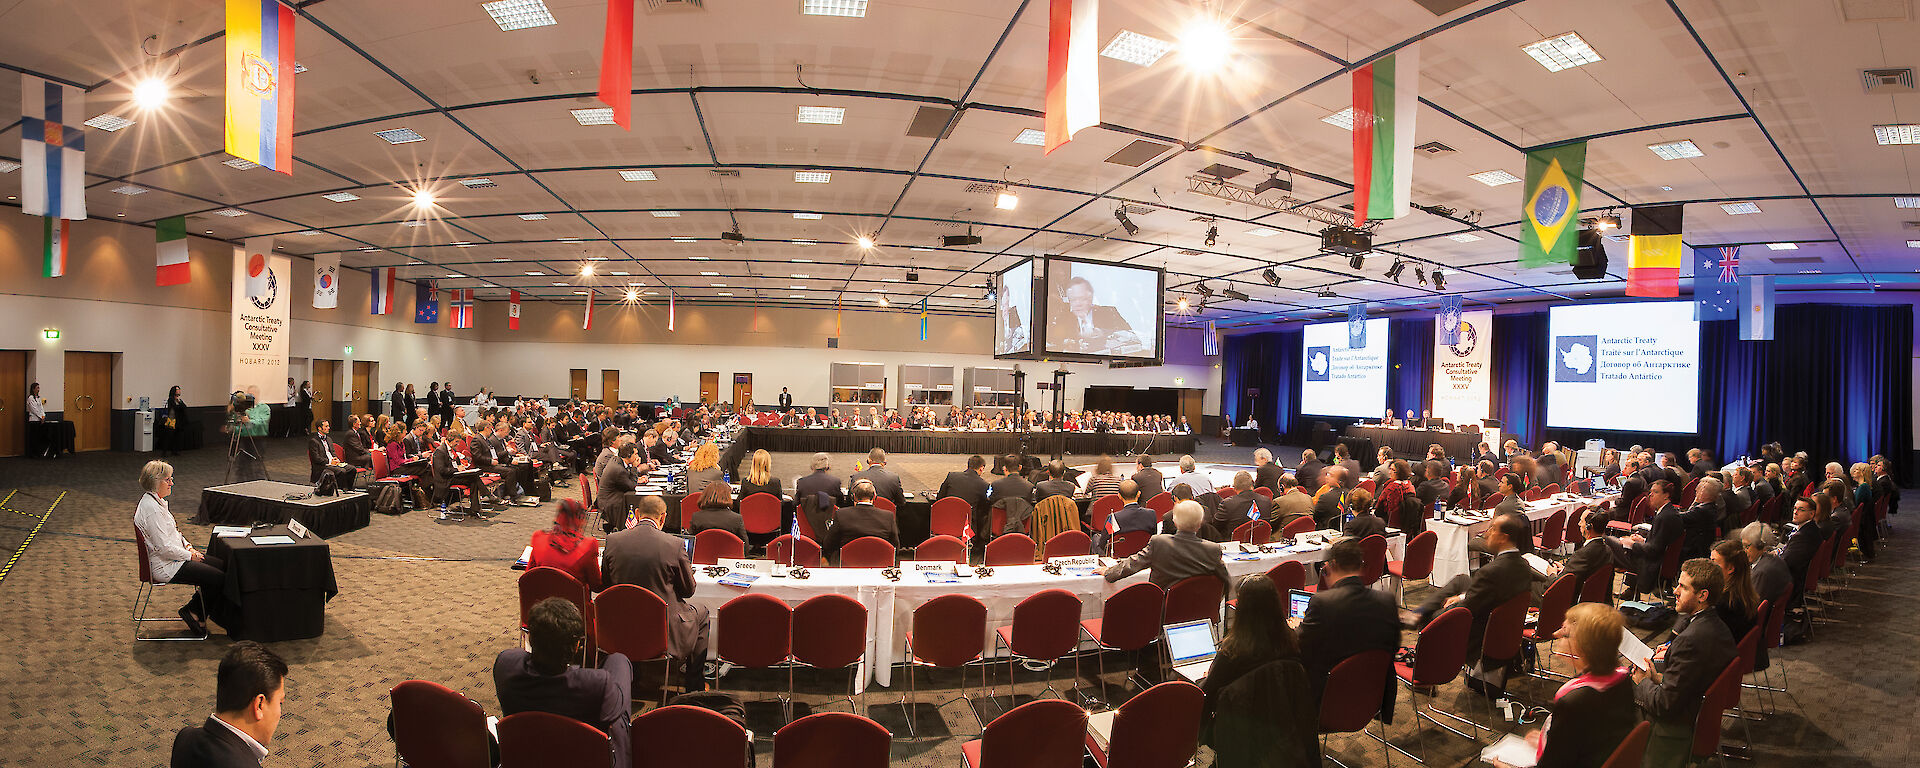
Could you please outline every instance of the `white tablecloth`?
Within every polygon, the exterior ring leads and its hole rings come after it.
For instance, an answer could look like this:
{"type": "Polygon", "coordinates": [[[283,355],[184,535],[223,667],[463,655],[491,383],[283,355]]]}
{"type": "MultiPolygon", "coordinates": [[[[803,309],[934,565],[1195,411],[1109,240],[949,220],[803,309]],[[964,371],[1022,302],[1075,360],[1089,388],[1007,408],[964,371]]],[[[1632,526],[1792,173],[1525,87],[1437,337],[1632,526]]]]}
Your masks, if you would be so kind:
{"type": "MultiPolygon", "coordinates": [[[[1437,535],[1435,557],[1430,583],[1440,585],[1458,575],[1469,573],[1471,569],[1470,542],[1491,526],[1490,519],[1466,525],[1443,520],[1429,520],[1426,527],[1437,535]]],[[[1570,512],[1577,508],[1596,506],[1607,497],[1584,497],[1562,494],[1551,498],[1527,503],[1526,515],[1530,521],[1540,521],[1562,510],[1570,512]]]]}

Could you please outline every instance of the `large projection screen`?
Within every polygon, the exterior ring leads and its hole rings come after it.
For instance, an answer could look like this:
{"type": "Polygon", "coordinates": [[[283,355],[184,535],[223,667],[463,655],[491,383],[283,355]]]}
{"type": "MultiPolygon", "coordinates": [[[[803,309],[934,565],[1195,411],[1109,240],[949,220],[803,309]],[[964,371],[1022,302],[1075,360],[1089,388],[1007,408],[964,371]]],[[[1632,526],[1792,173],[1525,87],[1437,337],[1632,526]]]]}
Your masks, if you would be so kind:
{"type": "Polygon", "coordinates": [[[1309,415],[1358,418],[1378,418],[1386,409],[1386,389],[1389,322],[1384,317],[1366,320],[1366,345],[1360,348],[1349,348],[1349,330],[1346,321],[1305,325],[1301,368],[1301,414],[1309,415]]]}
{"type": "Polygon", "coordinates": [[[1699,330],[1690,301],[1581,304],[1549,308],[1550,350],[1546,423],[1548,427],[1693,434],[1698,431],[1699,330]]]}
{"type": "Polygon", "coordinates": [[[1044,352],[1051,358],[1158,360],[1162,358],[1162,272],[1157,269],[1049,257],[1046,263],[1044,352]]]}
{"type": "Polygon", "coordinates": [[[1033,260],[1025,260],[993,276],[992,284],[995,294],[995,356],[1028,356],[1032,351],[1032,326],[1034,318],[1032,310],[1034,267],[1033,260]]]}

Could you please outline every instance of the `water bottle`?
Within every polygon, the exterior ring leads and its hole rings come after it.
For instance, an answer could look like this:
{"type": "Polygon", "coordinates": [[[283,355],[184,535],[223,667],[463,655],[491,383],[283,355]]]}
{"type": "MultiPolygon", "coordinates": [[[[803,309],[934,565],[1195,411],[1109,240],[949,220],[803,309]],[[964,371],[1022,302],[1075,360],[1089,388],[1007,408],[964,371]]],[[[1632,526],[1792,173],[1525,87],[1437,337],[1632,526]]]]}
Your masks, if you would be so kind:
{"type": "Polygon", "coordinates": [[[1434,520],[1442,520],[1444,513],[1444,500],[1440,499],[1436,499],[1434,506],[1433,517],[1434,520]]]}

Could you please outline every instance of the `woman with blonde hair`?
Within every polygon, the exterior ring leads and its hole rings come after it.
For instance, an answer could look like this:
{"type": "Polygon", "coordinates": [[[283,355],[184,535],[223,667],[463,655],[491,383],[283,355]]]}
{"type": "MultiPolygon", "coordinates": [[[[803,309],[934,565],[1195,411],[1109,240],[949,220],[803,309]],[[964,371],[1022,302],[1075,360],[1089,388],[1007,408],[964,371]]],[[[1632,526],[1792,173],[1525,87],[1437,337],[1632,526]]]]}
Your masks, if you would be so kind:
{"type": "Polygon", "coordinates": [[[782,487],[780,479],[772,473],[772,463],[770,454],[764,450],[755,450],[751,456],[750,469],[741,482],[740,496],[744,498],[759,493],[767,493],[778,499],[782,496],[782,487]]]}
{"type": "MultiPolygon", "coordinates": [[[[1574,650],[1573,666],[1580,674],[1561,686],[1549,707],[1551,713],[1543,727],[1524,736],[1538,747],[1538,768],[1583,768],[1602,765],[1640,721],[1635,704],[1633,678],[1616,665],[1625,620],[1610,606],[1589,602],[1570,607],[1555,638],[1568,639],[1574,650]]],[[[1505,768],[1507,764],[1493,759],[1492,764],[1505,768]]]]}
{"type": "Polygon", "coordinates": [[[1878,510],[1876,506],[1874,471],[1867,462],[1853,463],[1850,469],[1850,477],[1856,514],[1861,516],[1857,540],[1864,561],[1871,562],[1875,555],[1875,544],[1878,538],[1878,510]]]}
{"type": "MultiPolygon", "coordinates": [[[[178,530],[166,500],[174,488],[174,469],[168,462],[153,460],[144,466],[138,478],[143,492],[136,509],[134,524],[144,546],[149,579],[156,584],[186,584],[200,587],[189,602],[179,609],[179,615],[194,635],[204,635],[209,613],[202,596],[203,592],[219,595],[224,594],[225,579],[222,561],[208,558],[192,546],[178,530]]],[[[223,611],[216,619],[223,621],[229,615],[223,611]]]]}
{"type": "Polygon", "coordinates": [[[703,492],[709,483],[714,482],[725,484],[723,473],[719,466],[719,453],[717,445],[710,440],[701,444],[687,464],[686,484],[685,493],[696,494],[703,492]]]}

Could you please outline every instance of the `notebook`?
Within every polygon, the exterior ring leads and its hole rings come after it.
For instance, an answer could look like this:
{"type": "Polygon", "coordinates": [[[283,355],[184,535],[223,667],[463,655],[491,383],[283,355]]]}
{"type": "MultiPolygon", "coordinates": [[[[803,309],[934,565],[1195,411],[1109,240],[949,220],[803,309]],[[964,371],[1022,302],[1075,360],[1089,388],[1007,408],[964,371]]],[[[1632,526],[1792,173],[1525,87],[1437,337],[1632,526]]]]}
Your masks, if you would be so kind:
{"type": "Polygon", "coordinates": [[[1217,651],[1210,620],[1202,620],[1164,626],[1165,639],[1174,672],[1197,684],[1203,682],[1217,651]]]}

